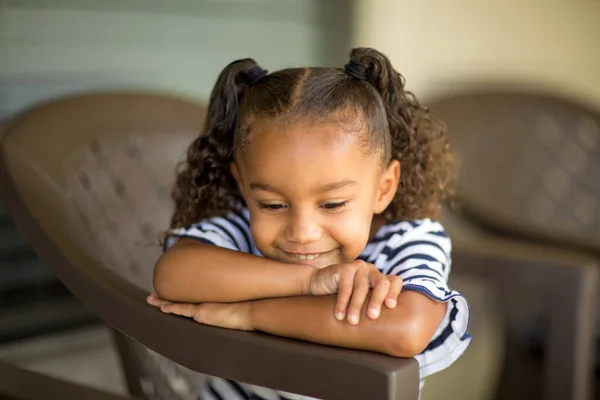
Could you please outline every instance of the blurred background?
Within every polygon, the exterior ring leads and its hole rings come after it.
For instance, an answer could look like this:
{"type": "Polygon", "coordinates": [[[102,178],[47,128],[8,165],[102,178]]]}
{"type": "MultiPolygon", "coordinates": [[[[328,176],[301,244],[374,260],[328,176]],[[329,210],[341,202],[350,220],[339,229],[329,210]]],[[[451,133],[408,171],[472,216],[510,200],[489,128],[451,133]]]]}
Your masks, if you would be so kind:
{"type": "MultiPolygon", "coordinates": [[[[584,108],[589,115],[579,125],[596,160],[600,158],[594,139],[600,135],[597,115],[586,110],[600,111],[600,0],[479,1],[294,0],[0,0],[0,123],[41,102],[76,94],[103,91],[144,91],[165,93],[205,104],[219,71],[232,60],[249,56],[270,71],[297,66],[344,66],[350,47],[372,46],[389,56],[397,70],[406,77],[408,87],[427,105],[466,91],[496,88],[554,96],[584,108]]],[[[5,210],[0,207],[0,358],[23,367],[118,393],[126,392],[117,352],[103,323],[78,303],[43,264],[15,228],[5,210]]],[[[485,285],[458,277],[456,283],[471,299],[474,314],[483,316],[473,323],[481,338],[470,350],[471,358],[428,382],[423,399],[495,398],[502,363],[503,341],[493,334],[502,326],[495,316],[499,297],[488,294],[485,285]],[[468,390],[457,382],[467,381],[475,370],[484,376],[468,390]]],[[[597,162],[589,162],[586,179],[592,201],[580,224],[592,223],[586,234],[600,237],[598,197],[600,177],[597,162]]],[[[595,243],[581,247],[584,254],[600,255],[595,243]]]]}

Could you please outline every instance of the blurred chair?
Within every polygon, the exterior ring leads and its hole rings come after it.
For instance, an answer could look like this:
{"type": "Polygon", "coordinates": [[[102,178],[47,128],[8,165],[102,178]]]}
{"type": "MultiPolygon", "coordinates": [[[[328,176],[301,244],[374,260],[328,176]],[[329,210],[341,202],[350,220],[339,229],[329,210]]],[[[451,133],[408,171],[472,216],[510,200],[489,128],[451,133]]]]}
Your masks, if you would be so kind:
{"type": "MultiPolygon", "coordinates": [[[[461,173],[455,209],[447,213],[452,219],[473,225],[489,234],[533,244],[576,252],[600,259],[600,107],[594,108],[562,97],[546,94],[489,88],[461,92],[440,98],[430,103],[431,108],[448,126],[451,143],[459,158],[461,173]]],[[[515,349],[519,347],[532,348],[547,345],[541,357],[552,358],[552,340],[549,323],[538,313],[541,306],[531,299],[532,293],[519,294],[510,312],[514,314],[513,337],[512,347],[513,363],[506,362],[504,381],[510,381],[501,391],[510,386],[529,391],[541,379],[532,374],[538,368],[531,356],[515,349]]],[[[594,353],[591,347],[585,356],[591,372],[594,353]]],[[[564,373],[590,375],[589,371],[576,371],[565,368],[564,373]]],[[[531,291],[538,291],[537,281],[531,281],[531,291]]],[[[588,322],[597,328],[597,317],[588,322]]]]}
{"type": "Polygon", "coordinates": [[[453,147],[458,154],[461,165],[461,176],[457,202],[463,215],[490,230],[520,238],[588,252],[600,256],[600,104],[595,109],[559,96],[482,89],[441,98],[430,105],[433,110],[448,126],[453,147]]]}
{"type": "MultiPolygon", "coordinates": [[[[196,388],[188,385],[201,377],[194,371],[326,399],[416,399],[418,394],[418,369],[414,359],[398,359],[374,353],[329,347],[258,333],[227,330],[201,325],[187,319],[166,315],[145,304],[145,296],[151,288],[152,267],[160,253],[159,238],[168,226],[171,209],[169,194],[176,162],[184,157],[186,147],[200,129],[204,115],[204,107],[188,101],[156,94],[109,93],[76,96],[40,105],[11,120],[3,137],[0,156],[0,181],[3,198],[12,217],[36,251],[77,298],[114,328],[116,343],[121,356],[130,394],[145,398],[192,399],[196,388]]],[[[509,303],[512,293],[535,282],[537,295],[544,301],[541,314],[550,319],[551,355],[547,361],[547,399],[578,399],[588,391],[589,377],[577,373],[587,367],[591,319],[598,272],[590,259],[580,255],[496,241],[460,221],[449,225],[449,231],[461,233],[454,247],[454,269],[459,273],[484,279],[509,303]]],[[[456,385],[467,385],[471,377],[487,372],[480,367],[466,372],[456,385]]],[[[514,320],[512,312],[502,313],[508,322],[514,320]]]]}

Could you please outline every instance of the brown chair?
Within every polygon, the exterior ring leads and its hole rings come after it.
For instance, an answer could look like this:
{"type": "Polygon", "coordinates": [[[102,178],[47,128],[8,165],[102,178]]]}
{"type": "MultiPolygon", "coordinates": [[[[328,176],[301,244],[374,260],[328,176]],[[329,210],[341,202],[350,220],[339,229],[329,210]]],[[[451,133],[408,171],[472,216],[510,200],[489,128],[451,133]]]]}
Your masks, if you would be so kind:
{"type": "MultiPolygon", "coordinates": [[[[600,255],[600,108],[559,96],[530,91],[511,90],[508,85],[501,90],[497,85],[446,95],[430,103],[432,109],[447,124],[453,148],[458,154],[461,167],[461,179],[453,218],[466,221],[493,235],[554,248],[581,252],[599,260],[600,255]]],[[[533,308],[515,305],[515,310],[526,322],[514,330],[515,345],[525,346],[523,338],[533,329],[539,329],[542,319],[533,308]]],[[[584,351],[571,351],[572,363],[577,362],[575,357],[582,357],[591,371],[594,356],[593,347],[584,351]]],[[[532,387],[524,372],[509,379],[515,387],[532,387]]],[[[553,379],[547,376],[547,382],[561,381],[565,376],[556,369],[553,379]]],[[[592,334],[597,326],[597,319],[595,315],[589,323],[592,334]]],[[[559,350],[546,343],[545,353],[559,350]]],[[[537,340],[549,341],[536,332],[537,340]]],[[[530,363],[528,374],[535,370],[535,365],[530,363]]],[[[579,371],[580,374],[590,375],[589,371],[579,371]]],[[[528,303],[522,296],[520,303],[528,303]]]]}
{"type": "Polygon", "coordinates": [[[187,319],[165,315],[144,302],[150,289],[153,264],[160,253],[159,238],[168,226],[170,211],[169,189],[174,177],[174,165],[183,157],[186,147],[200,129],[205,109],[199,104],[167,96],[147,94],[98,94],[72,97],[41,105],[12,120],[3,138],[1,159],[2,193],[9,212],[35,250],[77,298],[114,328],[130,392],[139,397],[188,398],[195,388],[185,387],[180,375],[193,376],[192,370],[262,386],[329,399],[369,398],[376,399],[417,399],[419,386],[418,367],[415,359],[400,359],[368,352],[336,348],[262,334],[228,330],[201,325],[187,319]]]}
{"type": "MultiPolygon", "coordinates": [[[[187,319],[166,315],[144,303],[145,296],[151,288],[152,267],[160,252],[158,238],[167,226],[170,212],[169,189],[174,177],[174,165],[183,155],[187,145],[198,131],[204,114],[202,106],[188,101],[157,94],[108,93],[76,96],[40,105],[11,120],[2,139],[0,158],[0,182],[3,200],[17,225],[36,251],[77,298],[114,328],[117,347],[121,355],[130,394],[144,398],[188,398],[194,388],[186,387],[180,376],[194,377],[194,371],[326,399],[416,399],[418,395],[418,368],[414,359],[399,359],[373,353],[330,347],[262,334],[227,330],[201,325],[187,319]]],[[[449,225],[449,232],[470,233],[469,240],[457,240],[454,252],[454,267],[457,272],[482,276],[503,293],[511,294],[516,287],[526,287],[535,279],[537,292],[545,302],[545,312],[551,320],[551,356],[548,361],[549,399],[585,398],[589,382],[585,373],[588,359],[582,354],[591,349],[589,320],[593,314],[592,300],[596,292],[597,271],[590,259],[577,254],[554,252],[548,258],[537,248],[494,241],[463,224],[449,225]]]]}
{"type": "MultiPolygon", "coordinates": [[[[524,399],[573,399],[582,400],[589,399],[592,391],[592,364],[595,347],[594,332],[598,290],[598,259],[582,253],[508,239],[492,234],[446,210],[443,216],[442,221],[453,241],[453,276],[450,280],[465,276],[474,277],[495,292],[503,322],[504,346],[503,365],[494,399],[501,400],[524,399]],[[541,363],[526,353],[522,345],[527,328],[531,326],[532,320],[542,322],[545,330],[544,357],[541,363]]],[[[465,379],[478,374],[476,370],[463,371],[465,379]]]]}
{"type": "Polygon", "coordinates": [[[578,250],[600,255],[600,105],[593,106],[563,97],[539,93],[484,88],[451,95],[435,100],[431,107],[448,126],[453,147],[458,152],[461,165],[461,176],[457,202],[463,215],[490,230],[516,237],[578,250]]]}

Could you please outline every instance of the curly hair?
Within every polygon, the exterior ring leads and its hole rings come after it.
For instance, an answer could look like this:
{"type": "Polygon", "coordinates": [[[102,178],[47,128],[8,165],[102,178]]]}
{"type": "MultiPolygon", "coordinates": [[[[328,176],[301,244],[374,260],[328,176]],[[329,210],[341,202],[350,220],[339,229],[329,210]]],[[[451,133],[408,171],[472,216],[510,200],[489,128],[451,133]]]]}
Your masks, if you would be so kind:
{"type": "Polygon", "coordinates": [[[211,95],[207,115],[202,132],[189,146],[186,160],[178,167],[176,183],[172,193],[175,205],[170,228],[187,226],[206,218],[223,215],[246,206],[230,170],[230,163],[249,140],[253,128],[266,119],[281,118],[287,120],[304,117],[316,122],[334,119],[347,126],[357,126],[370,151],[379,152],[385,164],[394,158],[401,163],[401,175],[398,190],[392,202],[382,214],[388,220],[406,220],[437,217],[444,201],[453,196],[456,180],[456,162],[450,147],[445,125],[421,105],[413,93],[405,90],[405,80],[392,66],[388,58],[378,51],[368,48],[356,48],[351,51],[350,59],[366,68],[366,80],[353,78],[338,68],[307,68],[285,69],[268,75],[254,86],[249,83],[248,72],[258,66],[253,59],[241,59],[230,64],[221,72],[211,95]]]}

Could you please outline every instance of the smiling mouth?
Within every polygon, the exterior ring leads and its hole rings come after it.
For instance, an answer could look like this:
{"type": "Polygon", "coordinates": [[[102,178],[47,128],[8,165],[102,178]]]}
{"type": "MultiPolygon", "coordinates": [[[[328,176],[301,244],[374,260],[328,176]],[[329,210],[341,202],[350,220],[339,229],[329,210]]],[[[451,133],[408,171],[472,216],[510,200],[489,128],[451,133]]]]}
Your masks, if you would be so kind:
{"type": "Polygon", "coordinates": [[[317,254],[290,254],[291,256],[300,260],[313,260],[319,257],[323,254],[326,254],[324,253],[319,253],[317,254]]]}
{"type": "Polygon", "coordinates": [[[298,253],[293,253],[284,251],[285,254],[290,257],[293,258],[300,260],[314,260],[324,255],[329,254],[332,250],[328,251],[319,253],[306,253],[302,254],[298,253]]]}

